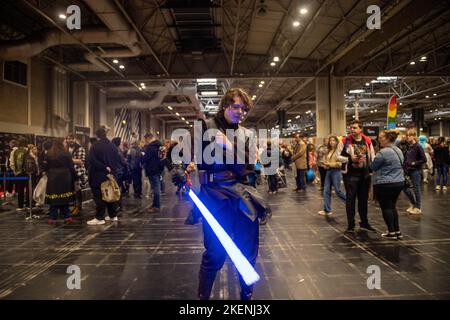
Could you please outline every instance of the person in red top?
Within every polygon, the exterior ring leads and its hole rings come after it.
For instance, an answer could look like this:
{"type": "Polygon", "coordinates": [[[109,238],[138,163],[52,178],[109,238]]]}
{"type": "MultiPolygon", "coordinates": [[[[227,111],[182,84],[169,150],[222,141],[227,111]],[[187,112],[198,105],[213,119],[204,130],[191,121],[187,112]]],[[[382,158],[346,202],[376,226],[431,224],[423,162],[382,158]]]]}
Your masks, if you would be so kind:
{"type": "Polygon", "coordinates": [[[370,165],[374,158],[375,154],[371,139],[362,133],[362,123],[358,120],[353,120],[350,125],[351,132],[348,136],[343,138],[343,149],[339,160],[346,164],[346,168],[343,173],[343,178],[346,191],[346,208],[348,224],[346,232],[353,233],[355,228],[356,202],[358,198],[358,210],[361,221],[360,228],[368,231],[377,232],[370,225],[368,219],[368,199],[371,182],[371,172],[370,165]]]}

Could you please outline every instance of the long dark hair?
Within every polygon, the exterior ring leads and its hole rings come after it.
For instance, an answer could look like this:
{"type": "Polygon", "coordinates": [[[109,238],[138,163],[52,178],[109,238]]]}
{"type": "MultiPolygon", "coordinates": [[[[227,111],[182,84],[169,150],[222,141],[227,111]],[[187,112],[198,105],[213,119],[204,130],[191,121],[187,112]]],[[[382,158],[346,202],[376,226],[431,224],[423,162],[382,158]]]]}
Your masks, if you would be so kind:
{"type": "Polygon", "coordinates": [[[336,141],[336,145],[335,148],[336,150],[339,144],[339,140],[337,136],[331,136],[327,139],[330,139],[328,140],[328,144],[327,146],[330,151],[332,148],[330,144],[330,142],[332,139],[336,141]]]}
{"type": "Polygon", "coordinates": [[[49,157],[56,158],[60,157],[62,154],[66,152],[66,150],[63,144],[63,143],[62,139],[55,139],[52,144],[52,146],[48,152],[47,154],[49,157]]]}

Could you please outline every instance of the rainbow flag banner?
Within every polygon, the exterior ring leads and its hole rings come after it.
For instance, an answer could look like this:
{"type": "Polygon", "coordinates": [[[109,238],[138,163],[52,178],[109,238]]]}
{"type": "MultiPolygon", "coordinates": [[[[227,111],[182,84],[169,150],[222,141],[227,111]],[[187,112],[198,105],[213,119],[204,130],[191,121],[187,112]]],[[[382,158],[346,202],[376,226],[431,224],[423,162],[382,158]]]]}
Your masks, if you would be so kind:
{"type": "Polygon", "coordinates": [[[397,112],[397,100],[396,96],[392,96],[389,101],[388,107],[387,118],[387,129],[394,129],[396,128],[397,112]]]}

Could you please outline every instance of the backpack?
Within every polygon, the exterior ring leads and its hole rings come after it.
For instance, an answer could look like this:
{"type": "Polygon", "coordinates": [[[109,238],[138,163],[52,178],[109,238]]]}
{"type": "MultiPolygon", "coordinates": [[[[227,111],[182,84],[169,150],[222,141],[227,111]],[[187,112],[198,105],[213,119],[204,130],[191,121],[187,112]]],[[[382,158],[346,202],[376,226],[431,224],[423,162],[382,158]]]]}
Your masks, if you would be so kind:
{"type": "Polygon", "coordinates": [[[37,174],[38,172],[38,167],[35,159],[28,151],[24,156],[24,160],[23,169],[25,173],[30,174],[37,174]]]}
{"type": "Polygon", "coordinates": [[[24,147],[19,147],[19,148],[15,150],[13,158],[14,162],[14,174],[17,175],[24,173],[25,173],[24,168],[25,156],[27,153],[27,149],[24,147]]]}

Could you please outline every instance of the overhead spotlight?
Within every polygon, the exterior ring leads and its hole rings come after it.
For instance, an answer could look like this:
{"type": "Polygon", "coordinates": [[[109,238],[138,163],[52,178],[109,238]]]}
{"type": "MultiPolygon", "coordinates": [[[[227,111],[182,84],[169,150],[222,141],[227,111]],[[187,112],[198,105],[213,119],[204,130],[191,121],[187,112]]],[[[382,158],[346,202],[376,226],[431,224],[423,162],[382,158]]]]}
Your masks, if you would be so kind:
{"type": "Polygon", "coordinates": [[[400,101],[399,105],[403,105],[402,101],[401,103],[400,101]]]}
{"type": "Polygon", "coordinates": [[[352,118],[355,118],[357,116],[353,115],[352,118]]]}
{"type": "Polygon", "coordinates": [[[429,98],[428,94],[426,97],[425,95],[425,98],[429,98]]]}
{"type": "Polygon", "coordinates": [[[192,128],[193,126],[191,123],[190,127],[192,128]]]}
{"type": "Polygon", "coordinates": [[[251,100],[255,100],[257,98],[253,97],[252,96],[251,100]]]}
{"type": "Polygon", "coordinates": [[[432,111],[434,110],[430,110],[430,113],[434,112],[432,111]]]}
{"type": "Polygon", "coordinates": [[[177,116],[181,116],[180,115],[177,111],[176,114],[177,116]]]}
{"type": "Polygon", "coordinates": [[[300,11],[301,14],[305,14],[309,11],[305,8],[302,8],[300,11]]]}
{"type": "Polygon", "coordinates": [[[122,120],[122,124],[126,124],[126,120],[122,120]]]}
{"type": "Polygon", "coordinates": [[[181,120],[185,121],[185,118],[183,117],[181,117],[181,120]]]}
{"type": "Polygon", "coordinates": [[[120,69],[124,69],[126,67],[124,65],[120,65],[119,67],[120,69]]]}
{"type": "Polygon", "coordinates": [[[290,123],[292,120],[290,119],[286,122],[290,123]]]}
{"type": "Polygon", "coordinates": [[[293,24],[294,27],[298,27],[300,24],[300,22],[298,21],[294,21],[293,24]]]}
{"type": "Polygon", "coordinates": [[[423,61],[424,61],[428,58],[426,56],[422,56],[421,59],[423,61]]]}
{"type": "Polygon", "coordinates": [[[365,86],[370,86],[370,83],[367,82],[366,84],[365,82],[365,86]]]}
{"type": "Polygon", "coordinates": [[[141,91],[143,90],[141,87],[137,88],[141,91]]]}
{"type": "Polygon", "coordinates": [[[170,110],[174,109],[169,105],[168,108],[170,110]]]}
{"type": "Polygon", "coordinates": [[[439,120],[436,118],[434,118],[434,120],[439,120]]]}
{"type": "Polygon", "coordinates": [[[410,65],[415,65],[415,63],[416,62],[412,61],[411,60],[410,65]]]}
{"type": "Polygon", "coordinates": [[[278,62],[279,61],[279,57],[277,56],[276,55],[273,59],[274,62],[278,62]]]}
{"type": "Polygon", "coordinates": [[[272,67],[276,65],[276,63],[275,62],[271,62],[270,64],[272,67]]]}
{"type": "Polygon", "coordinates": [[[443,118],[440,117],[437,119],[441,120],[443,118]]]}
{"type": "Polygon", "coordinates": [[[300,115],[298,115],[294,118],[299,119],[300,117],[300,115]]]}
{"type": "Polygon", "coordinates": [[[433,96],[437,96],[437,93],[434,93],[433,96]]]}
{"type": "Polygon", "coordinates": [[[436,113],[438,110],[439,109],[435,109],[436,113]]]}
{"type": "Polygon", "coordinates": [[[143,87],[145,87],[145,83],[141,83],[139,84],[143,87]]]}
{"type": "Polygon", "coordinates": [[[266,82],[264,81],[260,81],[260,84],[264,84],[266,82]]]}
{"type": "Polygon", "coordinates": [[[263,84],[259,84],[258,87],[263,87],[263,84]]]}
{"type": "Polygon", "coordinates": [[[375,111],[371,110],[370,109],[370,113],[373,113],[375,111]]]}
{"type": "Polygon", "coordinates": [[[66,15],[62,14],[59,14],[59,18],[64,20],[65,19],[67,18],[66,15]]]}
{"type": "Polygon", "coordinates": [[[374,111],[376,114],[377,110],[377,109],[375,109],[374,111]]]}
{"type": "Polygon", "coordinates": [[[117,64],[119,61],[116,59],[114,59],[113,62],[115,64],[117,64]]]}
{"type": "Polygon", "coordinates": [[[186,121],[186,124],[189,124],[189,121],[186,121]]]}

